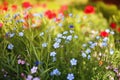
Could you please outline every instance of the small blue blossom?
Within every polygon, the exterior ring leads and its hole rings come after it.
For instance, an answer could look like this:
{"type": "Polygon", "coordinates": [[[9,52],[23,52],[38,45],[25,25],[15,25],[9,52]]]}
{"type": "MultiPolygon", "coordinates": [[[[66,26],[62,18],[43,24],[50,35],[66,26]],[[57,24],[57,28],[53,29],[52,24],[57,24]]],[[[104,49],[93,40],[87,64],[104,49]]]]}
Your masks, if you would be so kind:
{"type": "Polygon", "coordinates": [[[58,26],[61,27],[64,25],[61,23],[59,23],[58,26]]]}
{"type": "Polygon", "coordinates": [[[55,39],[57,43],[61,43],[62,40],[58,38],[55,39]]]}
{"type": "Polygon", "coordinates": [[[60,44],[56,42],[56,43],[53,44],[54,49],[55,48],[59,48],[60,46],[60,44]]]}
{"type": "Polygon", "coordinates": [[[14,47],[14,45],[12,44],[10,44],[6,47],[10,50],[12,50],[14,47]]]}
{"type": "Polygon", "coordinates": [[[10,38],[14,37],[15,33],[11,33],[9,34],[10,38]]]}
{"type": "Polygon", "coordinates": [[[91,53],[91,51],[92,50],[88,49],[85,51],[87,54],[91,53]]]}
{"type": "Polygon", "coordinates": [[[73,58],[73,59],[70,60],[70,62],[72,66],[77,65],[77,60],[73,58]]]}
{"type": "Polygon", "coordinates": [[[50,56],[55,57],[56,56],[56,52],[54,51],[50,53],[50,56]]]}
{"type": "Polygon", "coordinates": [[[74,26],[72,25],[70,25],[69,28],[74,28],[74,26]]]}
{"type": "Polygon", "coordinates": [[[57,68],[53,70],[50,74],[52,76],[56,75],[57,76],[61,75],[61,73],[57,68]]]}
{"type": "Polygon", "coordinates": [[[67,36],[66,40],[71,41],[72,39],[72,35],[68,35],[70,36],[67,36]]]}
{"type": "Polygon", "coordinates": [[[25,34],[23,32],[19,32],[19,36],[23,37],[22,36],[25,34]]]}
{"type": "Polygon", "coordinates": [[[97,46],[97,43],[94,43],[90,45],[90,48],[95,48],[93,47],[97,46]]]}
{"type": "Polygon", "coordinates": [[[107,45],[107,43],[106,42],[102,42],[101,46],[104,47],[108,46],[107,45]]]}
{"type": "Polygon", "coordinates": [[[84,58],[88,56],[83,52],[82,51],[82,57],[84,58]]]}
{"type": "Polygon", "coordinates": [[[90,59],[91,57],[89,54],[87,58],[90,59]]]}
{"type": "Polygon", "coordinates": [[[42,46],[43,47],[47,47],[47,43],[43,43],[42,46]]]}
{"type": "Polygon", "coordinates": [[[74,74],[73,73],[69,73],[67,76],[67,80],[74,80],[74,74]]]}
{"type": "Polygon", "coordinates": [[[38,66],[39,65],[39,61],[36,61],[35,64],[35,66],[38,66]]]}
{"type": "Polygon", "coordinates": [[[102,41],[107,42],[108,40],[108,38],[106,37],[102,39],[104,40],[102,41]]]}
{"type": "Polygon", "coordinates": [[[90,41],[87,43],[91,44],[94,42],[90,41]]]}

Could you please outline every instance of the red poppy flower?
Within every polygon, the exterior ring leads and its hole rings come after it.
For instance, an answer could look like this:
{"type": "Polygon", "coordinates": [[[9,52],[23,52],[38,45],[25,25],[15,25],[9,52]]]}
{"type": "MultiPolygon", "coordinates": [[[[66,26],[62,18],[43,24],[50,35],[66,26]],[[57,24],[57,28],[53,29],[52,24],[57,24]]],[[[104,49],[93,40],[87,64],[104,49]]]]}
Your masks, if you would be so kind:
{"type": "Polygon", "coordinates": [[[64,12],[68,10],[68,6],[66,5],[62,5],[59,10],[58,12],[62,14],[64,14],[64,12]]]}
{"type": "Polygon", "coordinates": [[[3,11],[7,11],[8,9],[7,5],[6,7],[5,5],[2,9],[3,11]]]}
{"type": "Polygon", "coordinates": [[[114,29],[116,28],[116,23],[112,22],[110,25],[111,28],[114,29]]]}
{"type": "Polygon", "coordinates": [[[8,6],[8,2],[4,1],[3,4],[4,6],[8,6]]]}
{"type": "Polygon", "coordinates": [[[17,5],[13,5],[11,6],[13,11],[15,11],[17,9],[17,5]]]}
{"type": "Polygon", "coordinates": [[[84,12],[84,13],[88,14],[95,13],[95,10],[93,6],[89,5],[85,7],[84,12]]]}
{"type": "Polygon", "coordinates": [[[109,34],[105,31],[101,31],[100,34],[101,37],[108,37],[109,34]]]}
{"type": "Polygon", "coordinates": [[[118,32],[120,32],[120,26],[118,29],[118,32]]]}
{"type": "Polygon", "coordinates": [[[1,22],[0,24],[0,28],[2,28],[3,24],[1,22]]]}
{"type": "Polygon", "coordinates": [[[60,9],[62,9],[64,11],[68,10],[68,6],[66,5],[62,5],[60,9]]]}
{"type": "Polygon", "coordinates": [[[22,5],[23,8],[27,8],[32,7],[31,3],[29,2],[23,2],[22,5]]]}
{"type": "Polygon", "coordinates": [[[45,17],[46,16],[50,19],[55,18],[56,17],[56,13],[53,12],[49,10],[48,9],[45,13],[45,17]]]}
{"type": "Polygon", "coordinates": [[[42,7],[45,8],[48,6],[44,3],[43,5],[42,3],[42,7]]]}

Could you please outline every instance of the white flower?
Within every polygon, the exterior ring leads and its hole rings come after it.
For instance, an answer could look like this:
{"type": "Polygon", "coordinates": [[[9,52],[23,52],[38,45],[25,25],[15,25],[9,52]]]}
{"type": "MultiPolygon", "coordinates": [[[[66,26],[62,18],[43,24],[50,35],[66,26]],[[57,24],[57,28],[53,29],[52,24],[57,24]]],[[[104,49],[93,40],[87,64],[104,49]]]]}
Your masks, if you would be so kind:
{"type": "Polygon", "coordinates": [[[88,45],[84,44],[81,46],[85,47],[88,45]]]}
{"type": "Polygon", "coordinates": [[[115,34],[114,31],[111,31],[110,34],[114,35],[115,34]]]}
{"type": "Polygon", "coordinates": [[[74,80],[74,74],[73,73],[69,73],[67,76],[67,80],[74,80]]]}
{"type": "Polygon", "coordinates": [[[108,33],[110,32],[110,29],[108,29],[104,30],[108,33]]]}
{"type": "Polygon", "coordinates": [[[83,52],[82,51],[82,57],[84,58],[88,56],[83,52]]]}
{"type": "Polygon", "coordinates": [[[69,16],[72,17],[73,15],[74,14],[70,13],[69,16]]]}
{"type": "Polygon", "coordinates": [[[33,66],[33,69],[32,67],[31,72],[32,74],[37,72],[38,67],[33,66]]]}
{"type": "Polygon", "coordinates": [[[9,44],[7,48],[11,50],[13,49],[14,45],[13,44],[9,44]]]}
{"type": "Polygon", "coordinates": [[[63,39],[66,39],[66,36],[62,36],[63,39]]]}
{"type": "Polygon", "coordinates": [[[112,49],[110,49],[110,54],[113,55],[114,54],[114,50],[112,49]]]}
{"type": "Polygon", "coordinates": [[[66,40],[67,40],[71,41],[72,39],[72,35],[68,35],[70,36],[67,36],[66,40]]]}
{"type": "Polygon", "coordinates": [[[43,47],[47,47],[47,43],[43,43],[42,46],[43,47]]]}
{"type": "Polygon", "coordinates": [[[41,31],[40,36],[43,36],[44,34],[44,32],[42,32],[41,31]]]}
{"type": "Polygon", "coordinates": [[[75,32],[72,30],[70,30],[71,35],[73,33],[75,32]]]}
{"type": "Polygon", "coordinates": [[[57,42],[53,44],[54,49],[55,48],[59,48],[60,47],[59,42],[58,44],[57,42]]]}
{"type": "Polygon", "coordinates": [[[32,79],[34,80],[40,80],[40,78],[39,77],[35,77],[35,78],[32,79]]]}
{"type": "Polygon", "coordinates": [[[56,53],[56,51],[55,53],[54,51],[50,53],[50,56],[55,57],[56,53]]]}
{"type": "Polygon", "coordinates": [[[64,31],[63,34],[67,34],[68,32],[69,31],[64,31]]]}
{"type": "Polygon", "coordinates": [[[19,32],[19,36],[23,37],[22,36],[25,34],[23,32],[19,32]]]}
{"type": "Polygon", "coordinates": [[[60,38],[62,37],[62,34],[57,34],[57,37],[60,38]]]}
{"type": "Polygon", "coordinates": [[[73,58],[73,59],[70,60],[70,62],[72,66],[77,65],[77,60],[73,58]]]}
{"type": "Polygon", "coordinates": [[[100,36],[96,36],[97,41],[99,38],[100,40],[100,36]]]}
{"type": "Polygon", "coordinates": [[[79,36],[75,35],[74,38],[77,39],[78,37],[79,36]]]}

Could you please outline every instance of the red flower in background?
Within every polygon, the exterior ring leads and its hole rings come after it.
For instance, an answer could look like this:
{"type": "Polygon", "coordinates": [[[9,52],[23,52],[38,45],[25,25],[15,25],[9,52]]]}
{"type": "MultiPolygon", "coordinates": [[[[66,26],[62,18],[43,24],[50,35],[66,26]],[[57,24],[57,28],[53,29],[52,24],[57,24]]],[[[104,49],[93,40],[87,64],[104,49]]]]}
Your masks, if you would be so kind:
{"type": "Polygon", "coordinates": [[[8,9],[7,5],[6,7],[5,5],[2,9],[3,11],[7,11],[8,9]]]}
{"type": "Polygon", "coordinates": [[[64,12],[68,10],[68,6],[66,5],[62,5],[59,10],[58,12],[62,14],[64,14],[64,12]]]}
{"type": "Polygon", "coordinates": [[[3,24],[4,23],[0,23],[0,28],[2,28],[3,24]]]}
{"type": "Polygon", "coordinates": [[[120,32],[120,26],[118,29],[118,32],[120,32]]]}
{"type": "Polygon", "coordinates": [[[11,6],[13,11],[15,11],[17,9],[17,5],[13,5],[11,6]]]}
{"type": "Polygon", "coordinates": [[[114,29],[116,28],[116,23],[112,22],[110,25],[111,28],[114,29]]]}
{"type": "Polygon", "coordinates": [[[55,18],[56,17],[56,13],[53,12],[49,10],[48,9],[45,13],[45,17],[46,16],[50,19],[55,18]]]}
{"type": "Polygon", "coordinates": [[[89,5],[85,7],[84,12],[84,13],[88,14],[95,13],[95,11],[94,6],[89,5]]]}
{"type": "Polygon", "coordinates": [[[44,3],[45,4],[41,4],[42,7],[45,8],[48,6],[44,3]]]}
{"type": "Polygon", "coordinates": [[[8,6],[8,2],[6,1],[4,1],[3,4],[4,6],[8,6]]]}
{"type": "Polygon", "coordinates": [[[29,2],[23,2],[22,5],[23,8],[27,8],[32,7],[31,3],[29,2]]]}
{"type": "Polygon", "coordinates": [[[101,31],[100,34],[101,37],[108,37],[109,34],[105,31],[101,31]]]}

